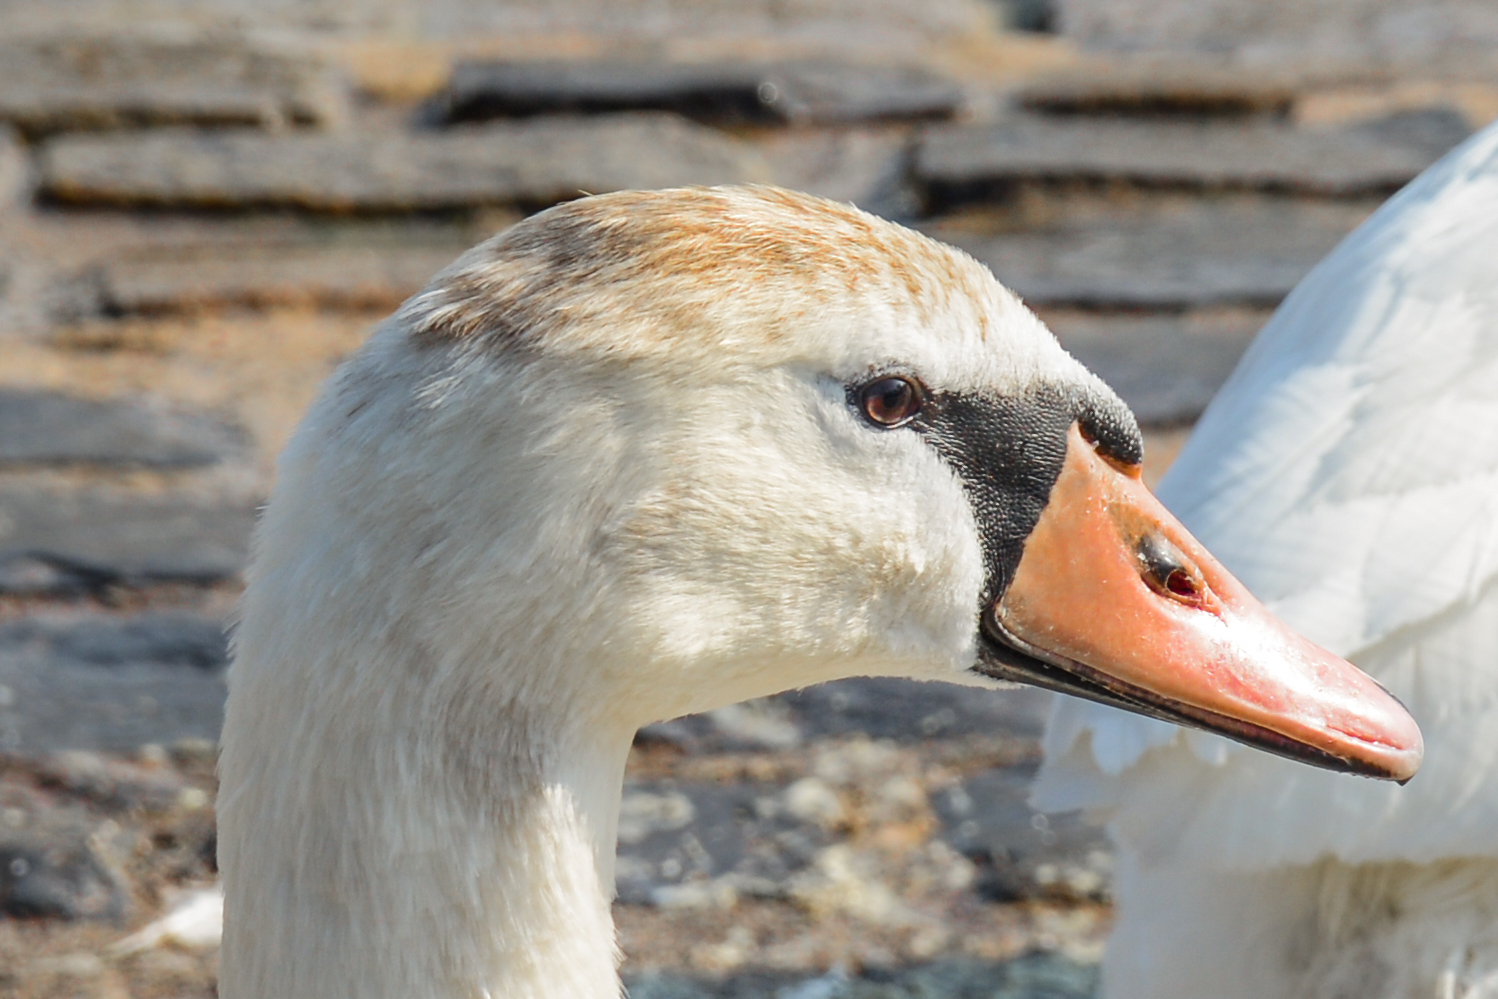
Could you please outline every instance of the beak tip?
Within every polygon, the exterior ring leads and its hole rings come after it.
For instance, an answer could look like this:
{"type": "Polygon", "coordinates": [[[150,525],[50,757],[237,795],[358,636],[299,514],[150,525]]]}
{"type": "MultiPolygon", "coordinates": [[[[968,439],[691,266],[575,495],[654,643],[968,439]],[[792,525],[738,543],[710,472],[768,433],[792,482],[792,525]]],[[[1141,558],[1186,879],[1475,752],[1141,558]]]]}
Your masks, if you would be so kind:
{"type": "Polygon", "coordinates": [[[1400,757],[1396,764],[1392,769],[1391,778],[1401,785],[1408,783],[1417,773],[1423,763],[1424,750],[1423,737],[1419,729],[1415,726],[1413,744],[1400,757]]]}
{"type": "Polygon", "coordinates": [[[1418,771],[1423,762],[1424,750],[1423,734],[1418,724],[1403,703],[1373,678],[1363,674],[1372,689],[1365,694],[1364,705],[1374,702],[1372,722],[1375,738],[1364,744],[1376,749],[1368,754],[1370,759],[1380,759],[1386,778],[1401,784],[1408,782],[1418,771]],[[1379,705],[1375,698],[1383,702],[1379,705]]]}
{"type": "Polygon", "coordinates": [[[1392,781],[1401,786],[1406,784],[1416,776],[1423,761],[1423,750],[1417,747],[1414,751],[1393,762],[1388,771],[1387,779],[1392,781]]]}
{"type": "Polygon", "coordinates": [[[1414,719],[1391,697],[1393,705],[1384,730],[1385,736],[1372,743],[1357,738],[1352,744],[1351,759],[1361,759],[1371,775],[1403,785],[1415,776],[1423,763],[1424,751],[1423,736],[1414,719]]]}

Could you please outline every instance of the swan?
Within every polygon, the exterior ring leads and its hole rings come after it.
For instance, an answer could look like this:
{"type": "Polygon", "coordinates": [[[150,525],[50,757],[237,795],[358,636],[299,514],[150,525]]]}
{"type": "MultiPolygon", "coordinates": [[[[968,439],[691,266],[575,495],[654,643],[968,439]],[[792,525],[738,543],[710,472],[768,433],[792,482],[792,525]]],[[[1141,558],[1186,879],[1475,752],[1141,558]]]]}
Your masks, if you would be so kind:
{"type": "Polygon", "coordinates": [[[1289,757],[1349,772],[1406,781],[1420,764],[1421,736],[1404,709],[1366,676],[1279,625],[1172,519],[1141,484],[1141,439],[1130,412],[972,258],[848,207],[767,187],[620,193],[577,200],[538,214],[466,253],[400,308],[330,380],[279,459],[276,484],[258,530],[237,626],[220,756],[219,853],[225,900],[219,988],[224,999],[618,997],[620,988],[609,903],[623,769],[634,731],[645,723],[849,675],[891,675],[987,686],[1026,681],[1210,728],[1289,757]]]}
{"type": "Polygon", "coordinates": [[[1102,971],[1108,999],[1284,999],[1454,999],[1498,996],[1498,323],[1498,129],[1495,123],[1453,151],[1380,209],[1303,280],[1260,333],[1159,486],[1160,497],[1275,613],[1316,641],[1359,664],[1408,704],[1431,740],[1421,778],[1404,787],[1328,780],[1208,736],[1074,702],[1054,704],[1034,799],[1041,808],[1095,808],[1107,814],[1118,851],[1115,924],[1102,971]]]}

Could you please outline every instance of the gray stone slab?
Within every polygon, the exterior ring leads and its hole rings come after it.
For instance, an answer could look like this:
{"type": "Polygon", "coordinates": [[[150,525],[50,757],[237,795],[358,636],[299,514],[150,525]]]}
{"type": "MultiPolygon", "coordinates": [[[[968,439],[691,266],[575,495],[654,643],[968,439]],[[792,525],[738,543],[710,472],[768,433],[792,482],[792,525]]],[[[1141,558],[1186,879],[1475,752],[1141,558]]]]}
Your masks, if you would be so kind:
{"type": "Polygon", "coordinates": [[[158,612],[120,618],[101,615],[78,615],[23,619],[0,625],[0,747],[12,752],[33,753],[70,749],[132,750],[146,743],[165,745],[181,739],[216,740],[221,726],[227,646],[221,622],[194,613],[158,612]]]}
{"type": "Polygon", "coordinates": [[[1073,901],[1107,898],[1112,872],[1112,850],[1103,827],[1077,812],[1043,815],[1028,804],[1034,766],[1018,766],[981,772],[933,796],[933,804],[942,823],[942,836],[951,846],[979,863],[981,872],[975,888],[988,899],[1004,902],[1040,897],[1073,901]]]}
{"type": "Polygon", "coordinates": [[[911,742],[976,735],[1001,735],[1022,739],[1039,738],[1049,706],[1051,696],[1039,690],[1022,688],[989,691],[953,685],[886,678],[858,678],[819,685],[779,696],[809,739],[862,733],[872,738],[911,742]]]}
{"type": "Polygon", "coordinates": [[[206,414],[170,407],[158,401],[138,399],[93,400],[50,391],[0,388],[0,468],[22,465],[37,466],[79,465],[138,466],[168,469],[205,466],[244,455],[248,441],[240,430],[206,414]]]}
{"type": "Polygon", "coordinates": [[[1228,376],[1269,313],[1235,310],[1188,315],[1103,315],[1073,312],[1044,314],[1064,347],[1118,392],[1142,424],[1149,426],[1185,426],[1197,419],[1228,376]]]}
{"type": "Polygon", "coordinates": [[[33,136],[65,131],[172,125],[281,127],[297,124],[332,125],[348,118],[348,89],[336,75],[316,60],[263,50],[229,39],[186,39],[175,41],[122,34],[52,38],[0,45],[0,118],[33,136]]]}
{"type": "Polygon", "coordinates": [[[641,739],[671,742],[693,751],[786,748],[821,738],[861,735],[907,743],[976,735],[997,736],[1029,741],[1039,739],[1051,695],[1031,688],[989,691],[951,685],[884,678],[857,678],[824,684],[721,710],[649,726],[641,732],[641,739]]]}
{"type": "MultiPolygon", "coordinates": [[[[1027,800],[1036,769],[1033,763],[981,772],[933,788],[922,784],[919,764],[888,744],[855,740],[821,743],[812,748],[812,775],[778,784],[764,781],[647,780],[626,782],[620,816],[617,876],[620,901],[669,907],[701,905],[717,893],[722,907],[742,897],[805,898],[815,895],[826,848],[845,841],[850,828],[877,839],[881,829],[929,829],[934,818],[945,843],[979,865],[978,892],[1002,903],[1039,898],[1097,901],[1107,897],[1113,857],[1101,826],[1075,813],[1044,815],[1031,808],[1027,800]]],[[[854,865],[869,882],[898,882],[911,872],[868,860],[854,865]]],[[[951,873],[951,862],[933,853],[927,873],[951,873]]],[[[946,882],[948,894],[971,881],[971,868],[956,882],[946,882]]],[[[908,856],[902,863],[923,864],[922,857],[908,856]]],[[[939,875],[927,881],[931,886],[945,882],[939,875]]]]}
{"type": "Polygon", "coordinates": [[[305,306],[356,309],[391,309],[425,285],[431,276],[458,256],[466,246],[440,248],[403,247],[325,248],[263,246],[254,248],[207,249],[170,255],[106,261],[100,271],[102,305],[111,312],[153,314],[233,307],[305,306]]]}
{"type": "Polygon", "coordinates": [[[989,266],[1000,280],[1031,304],[1119,308],[1175,309],[1222,304],[1275,305],[1366,216],[1366,205],[1309,205],[1296,199],[1261,198],[1220,203],[1207,199],[1166,211],[1143,213],[1123,211],[1113,218],[1084,220],[1048,230],[986,233],[939,220],[922,226],[927,233],[962,248],[989,266]]]}
{"type": "MultiPolygon", "coordinates": [[[[0,125],[0,213],[30,202],[34,177],[28,152],[21,144],[14,131],[0,125]]],[[[0,272],[0,286],[4,281],[4,275],[0,272]]]]}
{"type": "Polygon", "coordinates": [[[785,806],[783,787],[753,782],[715,784],[668,781],[630,782],[626,785],[621,811],[617,872],[618,898],[626,904],[657,904],[662,898],[662,888],[715,881],[744,896],[784,897],[789,877],[807,867],[831,840],[829,831],[794,816],[785,806]]]}
{"type": "Polygon", "coordinates": [[[655,970],[623,974],[630,999],[938,999],[1090,999],[1097,994],[1100,973],[1096,964],[1078,962],[1059,953],[1031,953],[1007,962],[988,962],[960,958],[886,969],[867,969],[853,976],[837,971],[813,978],[786,972],[753,971],[724,976],[695,976],[672,970],[655,970]]]}
{"type": "Polygon", "coordinates": [[[443,102],[445,117],[451,121],[474,121],[545,114],[582,114],[639,110],[669,111],[700,121],[723,124],[843,124],[878,121],[950,118],[962,104],[963,92],[953,82],[924,68],[827,62],[766,65],[724,63],[590,62],[467,62],[456,66],[443,102]]]}
{"type": "Polygon", "coordinates": [[[1435,77],[1495,70],[1498,60],[1492,41],[1498,31],[1498,12],[1488,0],[1427,0],[1418,4],[1402,0],[1085,0],[1056,0],[1062,33],[1088,47],[1119,50],[1163,50],[1207,55],[1225,62],[1236,57],[1257,66],[1276,63],[1320,68],[1341,63],[1372,73],[1420,69],[1435,77]]]}
{"type": "Polygon", "coordinates": [[[1382,140],[1408,147],[1434,159],[1439,158],[1469,137],[1472,132],[1471,125],[1466,116],[1454,107],[1442,105],[1396,111],[1359,124],[1356,129],[1382,140]]]}
{"type": "Polygon", "coordinates": [[[62,580],[92,578],[131,582],[162,580],[211,582],[236,576],[245,561],[256,510],[249,504],[217,503],[180,496],[140,494],[93,487],[64,490],[9,483],[0,488],[0,581],[47,583],[37,566],[53,567],[62,580]]]}
{"type": "Polygon", "coordinates": [[[1056,30],[1057,9],[1054,0],[996,0],[1003,26],[1013,31],[1050,34],[1056,30]]]}
{"type": "MultiPolygon", "coordinates": [[[[66,294],[57,294],[55,269],[29,246],[22,233],[25,223],[24,212],[8,211],[0,206],[0,344],[8,337],[38,337],[50,330],[53,317],[58,311],[54,306],[65,304],[68,300],[66,294]]],[[[85,299],[92,305],[92,296],[85,299]]]]}
{"type": "Polygon", "coordinates": [[[0,914],[17,919],[93,919],[118,921],[128,908],[127,895],[89,849],[85,837],[75,837],[65,844],[21,837],[8,832],[0,834],[0,914]]]}
{"type": "Polygon", "coordinates": [[[1299,130],[1283,125],[1258,121],[1196,122],[1016,116],[991,126],[934,126],[927,134],[916,157],[916,176],[926,184],[936,204],[991,197],[1019,181],[1121,182],[1145,186],[1211,189],[1256,189],[1339,196],[1391,191],[1409,181],[1434,160],[1427,152],[1359,130],[1299,130]]]}
{"type": "Polygon", "coordinates": [[[949,119],[962,108],[965,93],[954,82],[930,70],[913,66],[875,65],[854,66],[824,61],[780,66],[769,71],[756,89],[760,96],[788,124],[847,124],[878,121],[949,119]]]}
{"type": "Polygon", "coordinates": [[[1066,71],[1045,75],[1020,86],[1014,96],[1023,107],[1053,113],[1116,114],[1186,114],[1231,116],[1288,114],[1300,90],[1301,79],[1286,72],[1178,57],[1171,59],[1156,58],[1125,61],[1093,60],[1066,71]]]}
{"type": "Polygon", "coordinates": [[[228,665],[228,647],[223,623],[213,618],[181,612],[154,612],[125,617],[94,615],[65,618],[24,618],[0,624],[0,649],[14,650],[34,646],[43,647],[52,662],[112,668],[142,663],[171,667],[190,667],[211,672],[228,665]]]}
{"type": "Polygon", "coordinates": [[[242,130],[207,133],[173,130],[118,136],[66,136],[48,142],[42,153],[42,183],[49,196],[68,203],[198,207],[285,206],[324,211],[391,211],[447,209],[498,203],[548,204],[587,192],[768,180],[767,169],[750,148],[719,133],[666,114],[631,114],[578,119],[550,118],[421,134],[266,134],[242,130]]]}
{"type": "Polygon", "coordinates": [[[297,36],[340,43],[364,38],[454,42],[471,51],[475,42],[499,41],[525,53],[524,42],[534,38],[556,50],[559,36],[572,50],[663,43],[710,57],[736,42],[755,51],[838,51],[854,47],[872,52],[918,53],[930,44],[984,33],[993,27],[985,0],[695,0],[667,3],[656,0],[509,0],[484,4],[471,0],[303,0],[267,3],[263,0],[195,0],[190,4],[143,4],[136,0],[0,0],[0,20],[10,33],[36,35],[91,26],[100,33],[168,29],[180,34],[188,26],[273,37],[297,36]]]}

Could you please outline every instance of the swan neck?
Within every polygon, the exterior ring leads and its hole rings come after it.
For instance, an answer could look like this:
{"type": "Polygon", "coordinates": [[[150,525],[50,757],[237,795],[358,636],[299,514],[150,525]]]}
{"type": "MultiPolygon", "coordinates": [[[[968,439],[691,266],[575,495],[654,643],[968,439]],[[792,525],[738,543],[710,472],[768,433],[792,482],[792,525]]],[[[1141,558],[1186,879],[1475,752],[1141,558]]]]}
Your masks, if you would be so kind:
{"type": "Polygon", "coordinates": [[[358,779],[350,783],[347,768],[306,766],[314,786],[294,795],[314,805],[291,812],[252,793],[279,782],[261,780],[238,785],[225,817],[229,835],[221,845],[227,900],[220,981],[222,999],[260,999],[292,995],[384,999],[618,999],[617,951],[610,909],[617,820],[629,735],[530,719],[508,727],[490,745],[449,746],[427,757],[395,746],[365,756],[358,779]],[[336,788],[316,775],[342,770],[336,788]]]}

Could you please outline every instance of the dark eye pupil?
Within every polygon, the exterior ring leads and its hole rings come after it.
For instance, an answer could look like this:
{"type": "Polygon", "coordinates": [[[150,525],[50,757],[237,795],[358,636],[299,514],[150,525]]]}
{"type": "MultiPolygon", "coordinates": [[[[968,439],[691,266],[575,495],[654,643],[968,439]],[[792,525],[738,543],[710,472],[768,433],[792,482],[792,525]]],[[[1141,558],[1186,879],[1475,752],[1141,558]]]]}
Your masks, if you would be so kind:
{"type": "Polygon", "coordinates": [[[911,383],[901,378],[885,378],[872,383],[863,391],[863,409],[870,420],[883,425],[894,425],[912,416],[918,410],[918,397],[911,383]]]}

